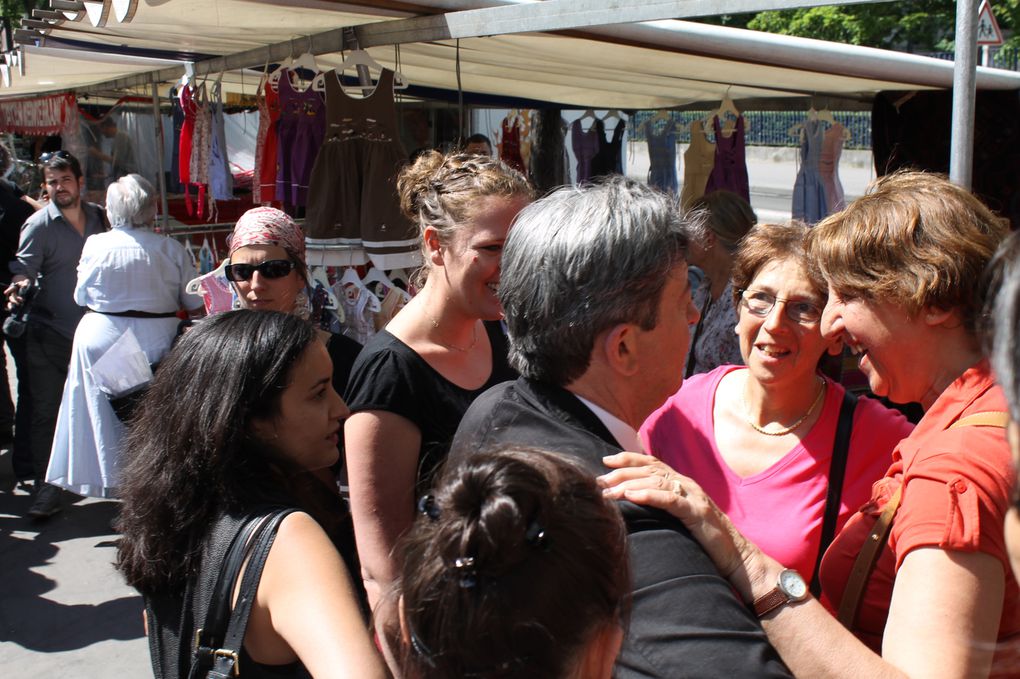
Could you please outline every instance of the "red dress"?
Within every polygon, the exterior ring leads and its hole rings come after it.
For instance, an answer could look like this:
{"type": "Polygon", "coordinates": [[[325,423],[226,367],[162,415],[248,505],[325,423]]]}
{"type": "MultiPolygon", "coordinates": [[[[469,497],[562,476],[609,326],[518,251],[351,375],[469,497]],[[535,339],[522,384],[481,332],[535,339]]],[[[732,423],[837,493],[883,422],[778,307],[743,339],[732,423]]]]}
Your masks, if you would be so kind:
{"type": "Polygon", "coordinates": [[[191,182],[190,172],[192,149],[192,143],[197,112],[197,108],[194,100],[195,90],[190,83],[180,88],[178,95],[180,104],[185,117],[179,139],[179,181],[186,188],[191,182]]]}
{"type": "Polygon", "coordinates": [[[522,156],[520,152],[520,128],[515,118],[512,128],[508,126],[506,118],[502,122],[502,132],[500,146],[500,159],[505,163],[514,169],[526,175],[526,170],[522,156]]]}
{"type": "MultiPolygon", "coordinates": [[[[266,79],[260,86],[258,103],[259,109],[259,126],[256,149],[255,174],[253,188],[254,203],[268,203],[275,200],[277,171],[278,149],[277,129],[280,112],[279,96],[266,79]]],[[[287,73],[282,73],[280,77],[287,77],[287,73]]]]}

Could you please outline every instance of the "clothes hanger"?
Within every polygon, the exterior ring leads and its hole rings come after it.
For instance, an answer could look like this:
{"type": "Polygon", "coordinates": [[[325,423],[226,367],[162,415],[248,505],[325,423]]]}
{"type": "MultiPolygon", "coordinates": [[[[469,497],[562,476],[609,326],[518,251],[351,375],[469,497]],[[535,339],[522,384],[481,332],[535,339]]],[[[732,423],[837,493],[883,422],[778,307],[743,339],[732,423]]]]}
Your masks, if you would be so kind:
{"type": "MultiPolygon", "coordinates": [[[[350,50],[341,65],[336,69],[336,73],[340,82],[343,91],[358,89],[362,90],[366,88],[361,85],[344,88],[341,77],[346,70],[359,66],[363,66],[370,70],[375,70],[380,73],[385,69],[382,65],[372,58],[370,54],[364,50],[350,50]]],[[[407,88],[409,84],[402,74],[398,71],[394,71],[393,76],[393,90],[402,90],[407,88]]]]}
{"type": "Polygon", "coordinates": [[[366,304],[370,311],[377,312],[381,310],[381,303],[377,296],[370,291],[364,284],[353,267],[347,267],[335,287],[343,290],[349,300],[354,301],[362,299],[362,295],[367,295],[366,304]]]}
{"type": "Polygon", "coordinates": [[[325,292],[327,299],[327,303],[323,307],[334,312],[340,310],[340,305],[329,283],[327,274],[324,266],[317,266],[309,269],[309,286],[314,291],[317,287],[321,287],[325,292]]]}
{"type": "Polygon", "coordinates": [[[830,110],[826,107],[817,113],[817,118],[819,121],[826,122],[831,125],[835,125],[836,121],[833,116],[830,110]]]}
{"type": "Polygon", "coordinates": [[[586,109],[582,114],[576,121],[582,129],[582,130],[586,132],[591,129],[592,126],[596,123],[594,122],[599,120],[595,113],[593,109],[586,109]],[[593,121],[592,125],[585,129],[583,125],[583,121],[589,118],[593,121]]]}
{"type": "Polygon", "coordinates": [[[290,69],[297,69],[301,68],[312,72],[318,74],[319,68],[314,56],[311,52],[311,37],[308,35],[308,50],[297,57],[292,59],[290,65],[290,69]]]}
{"type": "Polygon", "coordinates": [[[392,280],[376,267],[372,265],[360,281],[367,287],[374,283],[378,283],[384,288],[381,295],[375,290],[373,290],[377,296],[382,297],[391,289],[396,287],[392,280]]]}

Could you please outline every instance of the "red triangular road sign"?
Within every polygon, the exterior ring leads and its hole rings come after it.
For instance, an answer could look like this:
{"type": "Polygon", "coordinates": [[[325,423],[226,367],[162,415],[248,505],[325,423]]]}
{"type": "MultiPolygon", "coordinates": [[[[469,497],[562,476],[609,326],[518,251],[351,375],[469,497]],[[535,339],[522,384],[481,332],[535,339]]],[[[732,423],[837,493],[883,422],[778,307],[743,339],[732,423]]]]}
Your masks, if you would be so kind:
{"type": "Polygon", "coordinates": [[[995,46],[1003,44],[1003,36],[990,5],[988,0],[982,0],[979,10],[977,26],[977,45],[995,46]]]}

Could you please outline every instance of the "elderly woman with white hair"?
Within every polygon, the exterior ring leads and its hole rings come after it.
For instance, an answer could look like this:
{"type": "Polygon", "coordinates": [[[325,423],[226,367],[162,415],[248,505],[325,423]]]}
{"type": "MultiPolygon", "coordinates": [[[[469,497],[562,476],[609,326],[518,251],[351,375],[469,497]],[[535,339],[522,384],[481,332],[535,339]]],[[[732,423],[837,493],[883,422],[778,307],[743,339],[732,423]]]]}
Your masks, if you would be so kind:
{"type": "MultiPolygon", "coordinates": [[[[202,298],[186,293],[186,283],[196,276],[194,262],[180,242],[152,232],[158,194],[151,184],[139,174],[127,174],[108,187],[106,209],[113,230],[92,236],[85,242],[78,268],[78,279],[74,294],[75,301],[89,310],[80,322],[74,336],[72,358],[61,403],[46,482],[86,496],[115,497],[120,466],[119,449],[125,430],[111,403],[111,394],[101,388],[94,366],[120,339],[117,349],[105,360],[126,361],[130,350],[123,342],[133,337],[150,366],[158,363],[169,349],[178,329],[178,311],[200,308],[202,298]]],[[[114,373],[123,373],[122,366],[114,364],[114,373]]]]}

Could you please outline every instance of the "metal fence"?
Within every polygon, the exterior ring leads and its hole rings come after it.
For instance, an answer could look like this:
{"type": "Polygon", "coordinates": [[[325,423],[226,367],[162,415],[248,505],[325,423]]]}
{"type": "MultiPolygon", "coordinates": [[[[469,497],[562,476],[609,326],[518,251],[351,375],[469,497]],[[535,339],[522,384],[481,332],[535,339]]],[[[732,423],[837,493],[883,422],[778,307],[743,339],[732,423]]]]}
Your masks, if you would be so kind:
{"type": "MultiPolygon", "coordinates": [[[[745,135],[745,144],[759,146],[800,146],[800,137],[796,126],[806,120],[807,114],[802,111],[743,111],[743,115],[748,125],[745,135]]],[[[844,144],[844,148],[871,150],[871,113],[867,111],[832,111],[833,118],[849,130],[851,138],[844,144]]],[[[708,118],[713,111],[667,111],[669,118],[675,125],[678,143],[690,143],[690,123],[695,120],[708,118]]],[[[644,123],[658,114],[654,111],[639,111],[631,118],[631,140],[641,141],[645,140],[644,123]]],[[[711,139],[711,127],[706,124],[705,128],[711,139]]],[[[660,130],[663,123],[655,122],[656,130],[660,130]]]]}
{"type": "MultiPolygon", "coordinates": [[[[990,61],[989,66],[991,67],[1015,71],[1020,71],[1020,49],[1010,46],[1006,47],[990,47],[990,61]]],[[[925,56],[952,61],[955,57],[954,52],[948,51],[926,53],[925,56]]]]}

